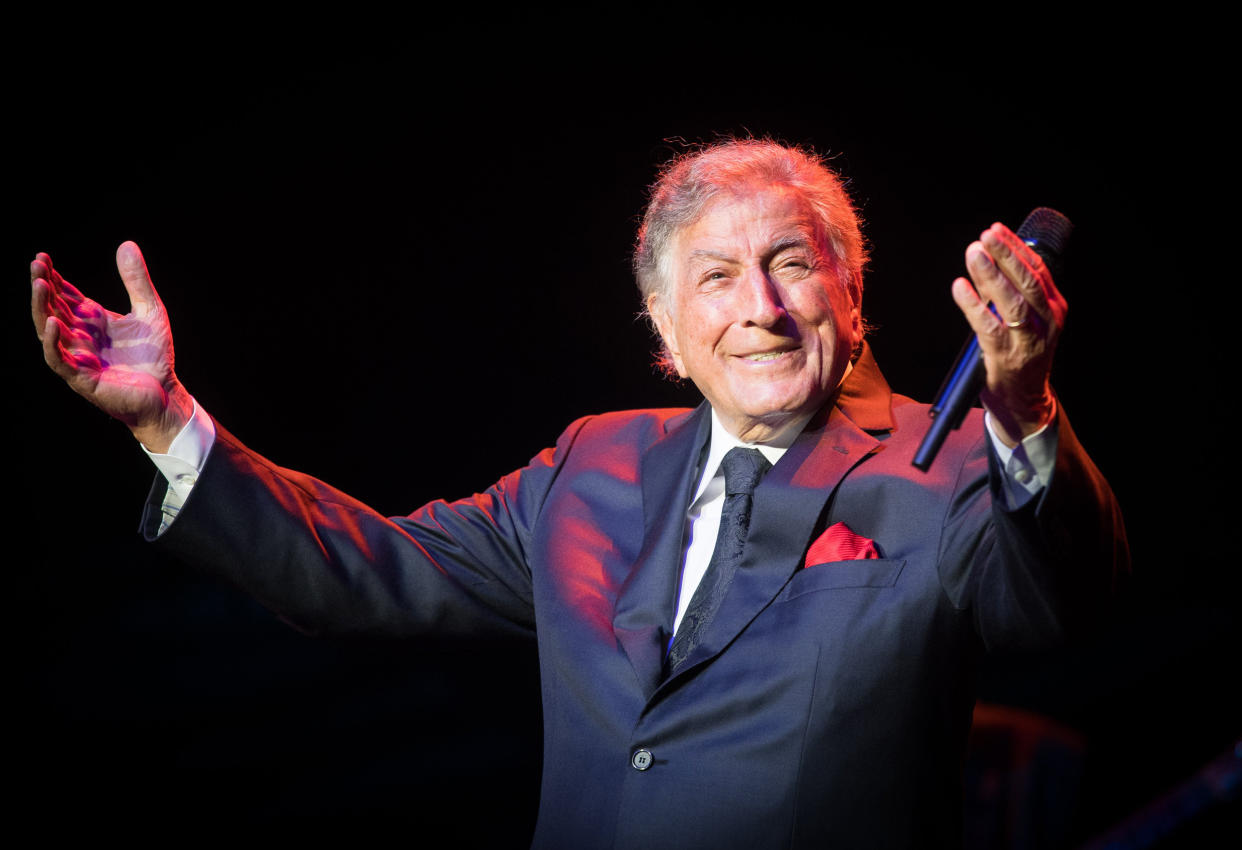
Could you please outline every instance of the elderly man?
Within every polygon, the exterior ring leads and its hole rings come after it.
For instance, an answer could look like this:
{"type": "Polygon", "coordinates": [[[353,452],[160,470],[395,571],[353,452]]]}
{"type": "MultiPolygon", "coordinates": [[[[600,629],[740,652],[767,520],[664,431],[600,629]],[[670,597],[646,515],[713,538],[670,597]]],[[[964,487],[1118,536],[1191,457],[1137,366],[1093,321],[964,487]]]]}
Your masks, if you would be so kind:
{"type": "Polygon", "coordinates": [[[317,631],[534,633],[540,653],[545,759],[535,847],[647,848],[951,846],[961,840],[960,763],[973,704],[972,671],[978,652],[1056,641],[1090,615],[1127,559],[1120,518],[1108,487],[1078,444],[1048,385],[1048,371],[1066,307],[1041,259],[1002,225],[994,225],[965,251],[969,277],[954,281],[953,296],[978,335],[986,363],[985,416],[976,411],[949,437],[930,473],[915,471],[910,462],[927,423],[926,407],[890,392],[863,338],[861,305],[864,252],[856,215],[836,176],[804,151],[761,141],[734,141],[674,160],[656,183],[639,235],[634,268],[668,368],[697,385],[707,401],[697,409],[625,411],[580,419],[526,466],[467,500],[431,503],[407,517],[385,519],[337,490],[257,456],[200,410],[175,377],[168,321],[135,245],[122,245],[117,262],[134,308],[128,317],[105,312],[64,281],[43,254],[33,263],[34,316],[48,363],[77,391],[129,426],[163,472],[148,504],[144,532],[157,545],[234,581],[294,623],[317,631]]]}

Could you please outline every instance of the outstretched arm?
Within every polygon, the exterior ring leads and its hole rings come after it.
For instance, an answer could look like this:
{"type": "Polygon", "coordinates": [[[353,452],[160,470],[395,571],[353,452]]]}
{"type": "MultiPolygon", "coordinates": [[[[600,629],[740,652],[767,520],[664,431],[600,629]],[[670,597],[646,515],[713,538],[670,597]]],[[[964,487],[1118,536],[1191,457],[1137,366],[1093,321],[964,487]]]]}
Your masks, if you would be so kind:
{"type": "Polygon", "coordinates": [[[120,419],[149,450],[162,454],[190,418],[194,402],[175,376],[173,342],[167,313],[155,290],[138,246],[131,241],[119,246],[115,262],[130,299],[130,313],[121,315],[108,310],[85,296],[56,271],[49,256],[41,252],[31,264],[32,316],[49,367],[66,381],[72,389],[116,419],[120,419]]]}

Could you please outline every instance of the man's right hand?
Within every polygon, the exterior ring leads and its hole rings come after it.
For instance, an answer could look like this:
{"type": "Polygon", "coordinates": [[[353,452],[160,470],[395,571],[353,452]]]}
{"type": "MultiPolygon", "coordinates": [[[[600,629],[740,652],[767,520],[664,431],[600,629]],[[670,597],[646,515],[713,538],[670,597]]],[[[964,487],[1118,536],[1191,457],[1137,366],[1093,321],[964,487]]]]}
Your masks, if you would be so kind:
{"type": "Polygon", "coordinates": [[[50,256],[40,253],[31,265],[32,316],[48,365],[78,393],[129,427],[131,431],[151,452],[164,453],[193,414],[193,400],[175,376],[173,342],[167,314],[153,286],[138,245],[129,241],[117,248],[116,263],[131,303],[131,312],[120,316],[86,297],[54,270],[50,256]]]}

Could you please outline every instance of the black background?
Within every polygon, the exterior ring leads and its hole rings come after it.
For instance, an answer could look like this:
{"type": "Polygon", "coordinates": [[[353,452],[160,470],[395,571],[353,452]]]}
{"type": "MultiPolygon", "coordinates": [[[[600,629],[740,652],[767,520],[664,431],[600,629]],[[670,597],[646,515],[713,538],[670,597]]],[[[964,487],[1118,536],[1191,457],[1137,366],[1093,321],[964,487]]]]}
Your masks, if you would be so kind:
{"type": "Polygon", "coordinates": [[[40,363],[21,283],[33,253],[47,250],[68,278],[113,309],[127,309],[111,256],[121,240],[137,240],[174,323],[180,377],[201,404],[250,445],[283,465],[311,472],[391,515],[481,489],[549,444],[571,419],[601,410],[696,403],[694,391],[659,379],[627,262],[636,221],[657,165],[687,142],[749,132],[813,146],[849,179],[872,250],[864,300],[874,350],[894,389],[925,400],[933,394],[966,333],[948,291],[967,244],[994,219],[1016,226],[1034,205],[1061,208],[1077,225],[1062,282],[1071,310],[1053,379],[1064,406],[1125,508],[1135,561],[1133,580],[1095,639],[1071,651],[989,662],[983,697],[1042,713],[1083,734],[1089,744],[1075,842],[1099,833],[1229,748],[1240,731],[1236,568],[1228,534],[1236,485],[1230,350],[1234,249],[1216,232],[1216,198],[1226,195],[1217,65],[1167,32],[1057,41],[1015,57],[954,44],[866,49],[755,27],[721,42],[695,32],[605,51],[593,33],[530,40],[540,22],[511,17],[395,34],[383,20],[347,32],[321,21],[314,38],[254,31],[242,23],[137,32],[124,22],[68,39],[34,27],[5,59],[9,157],[4,264],[12,284],[5,320],[8,447],[19,463],[10,488],[8,695],[18,818],[54,833],[86,829],[141,838],[213,832],[427,836],[448,827],[463,845],[524,846],[534,825],[540,757],[538,682],[532,647],[469,643],[314,640],[298,635],[241,595],[153,555],[134,532],[152,469],[124,430],[68,392],[40,363]]]}

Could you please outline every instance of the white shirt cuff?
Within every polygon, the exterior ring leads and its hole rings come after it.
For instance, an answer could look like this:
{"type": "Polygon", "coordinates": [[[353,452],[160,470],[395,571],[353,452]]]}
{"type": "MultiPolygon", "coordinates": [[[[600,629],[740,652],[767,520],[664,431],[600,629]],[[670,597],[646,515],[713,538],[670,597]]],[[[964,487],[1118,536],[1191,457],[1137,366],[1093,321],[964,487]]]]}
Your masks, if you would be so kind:
{"type": "Polygon", "coordinates": [[[1019,508],[1036,495],[1050,482],[1055,466],[1058,442],[1058,436],[1055,417],[1045,426],[1022,440],[1020,444],[1012,449],[1004,444],[997,434],[990,412],[985,415],[985,423],[988,434],[1002,468],[1006,506],[1012,509],[1019,508]]]}
{"type": "Polygon", "coordinates": [[[162,534],[175,519],[194,486],[215,440],[216,434],[213,421],[194,400],[192,417],[171,443],[167,452],[162,454],[150,452],[145,446],[141,447],[169,483],[162,506],[162,518],[158,534],[162,534]]]}

